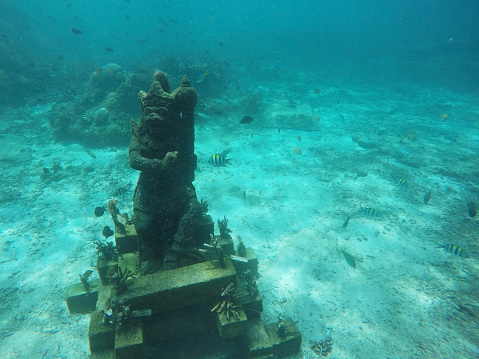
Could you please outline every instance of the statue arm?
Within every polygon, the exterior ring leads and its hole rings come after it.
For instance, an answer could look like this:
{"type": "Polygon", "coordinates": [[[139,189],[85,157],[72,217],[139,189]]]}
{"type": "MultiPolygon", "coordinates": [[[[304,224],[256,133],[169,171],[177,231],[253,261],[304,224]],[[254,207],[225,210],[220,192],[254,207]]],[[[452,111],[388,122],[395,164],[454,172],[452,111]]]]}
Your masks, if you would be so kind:
{"type": "Polygon", "coordinates": [[[141,171],[163,171],[169,169],[170,165],[176,160],[178,152],[168,152],[162,160],[158,159],[153,159],[145,157],[141,155],[140,146],[138,139],[138,124],[133,120],[131,120],[132,136],[129,148],[129,160],[130,166],[134,169],[141,171]]]}

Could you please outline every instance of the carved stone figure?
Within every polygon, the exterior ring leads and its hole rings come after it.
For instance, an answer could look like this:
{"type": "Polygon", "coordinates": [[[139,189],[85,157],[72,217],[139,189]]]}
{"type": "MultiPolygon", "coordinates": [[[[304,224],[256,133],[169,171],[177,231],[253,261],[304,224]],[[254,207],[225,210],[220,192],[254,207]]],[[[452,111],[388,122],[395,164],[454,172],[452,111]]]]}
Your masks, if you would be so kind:
{"type": "Polygon", "coordinates": [[[177,251],[198,247],[198,241],[204,240],[195,236],[201,214],[200,204],[197,199],[195,189],[192,184],[198,159],[194,153],[194,111],[197,101],[197,94],[186,76],[182,79],[180,87],[170,93],[168,79],[165,73],[157,70],[154,75],[154,81],[148,93],[140,90],[139,99],[143,115],[140,124],[131,119],[132,136],[129,151],[129,161],[132,168],[141,171],[134,196],[134,215],[133,222],[141,241],[140,255],[145,259],[152,255],[162,260],[167,250],[177,251]]]}

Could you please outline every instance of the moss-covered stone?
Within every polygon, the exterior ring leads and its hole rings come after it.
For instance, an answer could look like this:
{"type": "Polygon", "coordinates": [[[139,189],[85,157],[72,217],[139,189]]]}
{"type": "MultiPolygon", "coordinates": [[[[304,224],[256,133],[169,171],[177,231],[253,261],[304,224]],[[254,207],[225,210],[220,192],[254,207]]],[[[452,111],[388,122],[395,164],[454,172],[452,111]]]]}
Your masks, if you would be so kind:
{"type": "MultiPolygon", "coordinates": [[[[255,274],[258,270],[258,265],[259,263],[255,253],[251,248],[246,248],[246,257],[245,257],[248,261],[249,262],[234,261],[234,265],[236,270],[240,273],[249,270],[255,274]]],[[[238,253],[235,254],[238,255],[238,253]]]]}
{"type": "Polygon", "coordinates": [[[213,336],[217,336],[217,326],[215,313],[211,313],[212,302],[198,304],[188,307],[150,317],[143,320],[144,336],[145,345],[152,346],[171,341],[178,340],[198,338],[213,336]]]}
{"type": "Polygon", "coordinates": [[[141,359],[145,357],[145,349],[143,341],[143,330],[142,326],[140,322],[134,324],[126,326],[121,326],[117,327],[115,338],[115,351],[117,359],[141,359]]]}
{"type": "Polygon", "coordinates": [[[266,331],[270,339],[273,349],[273,353],[275,357],[280,358],[290,356],[298,352],[301,346],[302,339],[300,333],[292,319],[288,318],[284,318],[284,324],[286,328],[285,334],[281,336],[278,331],[278,327],[277,323],[272,323],[265,326],[266,331]]]}
{"type": "Polygon", "coordinates": [[[230,338],[236,337],[244,334],[246,328],[247,320],[248,320],[244,311],[240,306],[236,309],[237,315],[236,319],[230,314],[228,318],[227,312],[217,313],[218,332],[221,338],[225,339],[230,338]]]}
{"type": "Polygon", "coordinates": [[[94,352],[90,354],[89,359],[116,359],[116,355],[114,349],[106,349],[100,351],[94,352]]]}
{"type": "Polygon", "coordinates": [[[254,318],[256,319],[249,320],[247,325],[245,334],[246,344],[251,357],[256,358],[260,357],[264,358],[269,356],[273,357],[273,349],[270,340],[263,323],[260,318],[254,318]]]}
{"type": "Polygon", "coordinates": [[[117,251],[121,254],[137,252],[138,250],[138,237],[134,225],[128,225],[128,223],[125,227],[125,233],[121,233],[121,231],[115,231],[115,239],[117,251]]]}
{"type": "Polygon", "coordinates": [[[97,270],[102,284],[107,285],[112,284],[113,280],[113,278],[117,275],[118,271],[118,262],[114,260],[106,260],[103,258],[98,258],[97,261],[97,270]]]}
{"type": "Polygon", "coordinates": [[[94,311],[90,317],[89,331],[88,335],[89,339],[90,351],[95,352],[106,349],[110,350],[114,348],[115,338],[115,330],[113,325],[107,325],[102,323],[103,318],[104,316],[103,311],[97,311],[94,311]]]}
{"type": "Polygon", "coordinates": [[[127,254],[120,255],[118,259],[118,263],[119,269],[120,267],[122,271],[125,271],[125,269],[129,269],[132,273],[135,273],[138,269],[139,257],[138,253],[125,253],[127,254]]]}
{"type": "Polygon", "coordinates": [[[129,305],[136,310],[151,309],[155,314],[190,306],[196,303],[201,303],[209,300],[216,295],[220,295],[225,287],[231,283],[236,284],[236,272],[230,259],[225,257],[225,268],[220,268],[216,262],[205,262],[168,271],[160,272],[131,279],[127,283],[127,290],[116,298],[120,303],[124,303],[129,305]]]}
{"type": "Polygon", "coordinates": [[[67,297],[66,299],[68,308],[71,313],[87,314],[95,310],[96,304],[98,297],[98,291],[100,284],[100,280],[94,280],[89,282],[89,292],[86,292],[83,284],[81,283],[74,284],[69,287],[67,291],[67,297]]]}

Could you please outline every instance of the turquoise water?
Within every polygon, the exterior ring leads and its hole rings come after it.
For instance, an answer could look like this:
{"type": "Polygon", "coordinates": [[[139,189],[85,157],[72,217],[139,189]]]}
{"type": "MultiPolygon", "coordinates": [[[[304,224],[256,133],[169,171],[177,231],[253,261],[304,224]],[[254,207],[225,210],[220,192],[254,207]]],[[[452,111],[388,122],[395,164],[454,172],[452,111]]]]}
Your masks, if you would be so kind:
{"type": "MultiPolygon", "coordinates": [[[[102,227],[111,225],[111,219],[93,216],[94,208],[106,203],[117,189],[136,182],[139,174],[128,166],[130,119],[141,120],[138,92],[149,89],[156,68],[167,72],[172,90],[186,74],[199,94],[195,120],[197,167],[195,185],[198,197],[207,200],[213,221],[227,216],[235,243],[238,237],[257,253],[260,263],[258,286],[263,295],[264,321],[273,322],[280,314],[297,321],[304,342],[295,358],[317,358],[310,344],[331,336],[333,343],[329,358],[477,358],[479,354],[478,219],[468,211],[468,202],[479,203],[478,147],[479,143],[479,51],[478,4],[474,1],[446,2],[370,2],[366,1],[304,2],[155,2],[114,0],[98,2],[39,1],[3,2],[0,6],[0,125],[2,178],[1,197],[0,350],[4,358],[85,358],[88,354],[88,315],[69,314],[64,300],[67,288],[95,263],[94,239],[103,240],[102,227]],[[228,149],[231,165],[214,167],[207,159],[228,149]],[[455,255],[446,245],[462,247],[469,257],[455,255]],[[254,117],[253,123],[239,123],[244,116],[254,117]]],[[[119,198],[119,207],[131,215],[133,188],[119,198]]]]}

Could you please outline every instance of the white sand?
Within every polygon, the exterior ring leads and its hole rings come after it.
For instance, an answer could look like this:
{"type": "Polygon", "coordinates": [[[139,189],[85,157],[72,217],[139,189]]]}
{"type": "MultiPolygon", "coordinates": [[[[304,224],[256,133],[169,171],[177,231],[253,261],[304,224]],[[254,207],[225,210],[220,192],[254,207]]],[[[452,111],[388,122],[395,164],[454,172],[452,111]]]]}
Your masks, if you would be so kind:
{"type": "MultiPolygon", "coordinates": [[[[313,84],[285,84],[281,88],[304,88],[304,93],[285,93],[296,100],[301,109],[312,109],[308,116],[320,115],[319,131],[307,132],[295,129],[262,128],[260,115],[251,125],[239,125],[243,112],[207,119],[198,108],[196,139],[199,168],[195,183],[199,199],[207,200],[214,220],[227,216],[234,238],[240,235],[245,244],[255,250],[260,260],[259,286],[264,296],[265,322],[275,321],[280,314],[296,320],[303,335],[303,346],[298,358],[315,358],[308,342],[321,340],[330,332],[334,342],[330,358],[474,358],[479,356],[478,219],[468,218],[466,203],[471,200],[479,203],[478,173],[479,105],[476,98],[450,93],[442,89],[432,90],[415,88],[399,93],[393,88],[341,89],[323,87],[321,95],[312,94],[313,84]],[[232,165],[221,169],[207,165],[208,156],[232,148],[232,165]],[[437,248],[440,244],[456,244],[466,249],[472,258],[464,259],[437,248]],[[360,206],[380,209],[380,218],[369,218],[360,211],[360,206]],[[376,145],[374,149],[364,149],[351,139],[351,134],[376,145]],[[348,265],[340,250],[348,252],[356,259],[357,269],[348,265]],[[407,187],[395,185],[396,177],[407,179],[407,187]],[[431,189],[431,202],[424,206],[423,197],[431,189]],[[406,138],[408,131],[416,135],[414,143],[406,138]],[[448,113],[448,121],[440,122],[441,113],[448,113]],[[299,146],[304,152],[299,156],[292,151],[299,146]],[[343,224],[347,216],[352,216],[346,229],[343,224]],[[468,307],[476,316],[458,308],[468,307]],[[243,203],[243,190],[248,198],[243,203]],[[386,117],[390,110],[398,111],[386,117]]],[[[95,249],[90,240],[100,239],[103,226],[111,224],[107,216],[95,218],[92,210],[109,199],[115,189],[137,179],[138,173],[128,168],[127,147],[95,150],[96,159],[90,158],[81,145],[60,145],[53,140],[41,108],[32,108],[12,122],[12,112],[4,115],[1,125],[10,129],[2,137],[1,239],[0,306],[0,353],[3,358],[86,358],[88,351],[88,315],[69,315],[65,301],[66,290],[94,262],[95,249]],[[63,180],[47,183],[40,179],[42,166],[49,168],[55,163],[61,164],[63,180]]],[[[276,84],[262,84],[267,104],[284,102],[276,84]]],[[[118,202],[120,209],[131,213],[132,190],[118,202]]]]}

